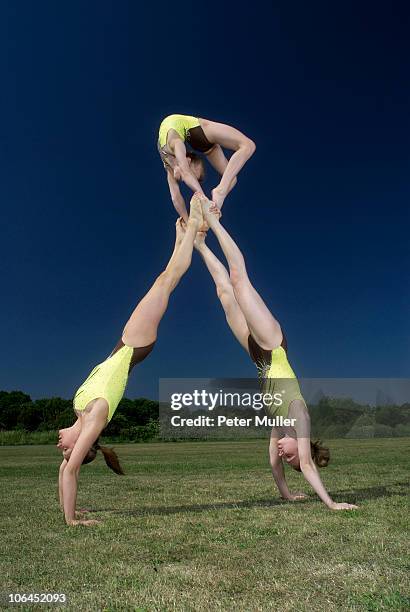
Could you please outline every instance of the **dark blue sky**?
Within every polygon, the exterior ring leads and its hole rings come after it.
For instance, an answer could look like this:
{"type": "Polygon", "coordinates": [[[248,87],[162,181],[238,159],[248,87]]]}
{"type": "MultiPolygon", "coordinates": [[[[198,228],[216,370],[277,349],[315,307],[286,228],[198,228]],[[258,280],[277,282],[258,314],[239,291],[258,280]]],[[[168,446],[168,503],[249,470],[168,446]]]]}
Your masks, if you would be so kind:
{"type": "MultiPolygon", "coordinates": [[[[0,3],[0,119],[0,194],[2,214],[1,262],[3,289],[0,304],[2,347],[0,389],[21,389],[34,396],[71,396],[93,366],[110,353],[135,302],[141,298],[167,261],[173,245],[175,216],[156,146],[157,131],[161,118],[173,112],[197,115],[235,125],[255,140],[258,150],[241,175],[238,186],[225,202],[223,221],[244,251],[252,280],[287,331],[290,359],[299,376],[409,377],[408,269],[409,135],[409,16],[404,3],[344,2],[215,2],[143,3],[131,1],[8,1],[0,3]]],[[[159,377],[233,377],[254,375],[253,365],[228,330],[211,281],[198,257],[174,294],[161,327],[155,352],[133,372],[126,395],[156,397],[159,377]]],[[[207,189],[216,185],[216,177],[209,171],[207,189]]]]}

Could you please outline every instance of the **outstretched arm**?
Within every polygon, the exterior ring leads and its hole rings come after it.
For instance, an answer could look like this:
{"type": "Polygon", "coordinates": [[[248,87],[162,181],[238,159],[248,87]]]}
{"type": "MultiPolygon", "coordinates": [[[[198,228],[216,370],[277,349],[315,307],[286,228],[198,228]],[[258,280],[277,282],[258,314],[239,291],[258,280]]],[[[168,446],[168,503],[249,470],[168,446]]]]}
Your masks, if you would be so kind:
{"type": "Polygon", "coordinates": [[[63,459],[59,469],[59,501],[61,510],[64,511],[63,494],[63,476],[64,470],[67,464],[68,463],[66,459],[63,459]]]}
{"type": "MultiPolygon", "coordinates": [[[[64,505],[63,482],[63,476],[64,470],[68,463],[64,458],[60,466],[59,473],[59,495],[60,509],[64,514],[64,505]]],[[[75,510],[75,518],[78,519],[84,518],[82,517],[89,512],[87,509],[75,510]]]]}
{"type": "MultiPolygon", "coordinates": [[[[61,510],[64,511],[63,494],[63,477],[64,471],[69,461],[65,458],[63,458],[62,462],[59,469],[58,487],[59,497],[59,501],[61,510]]],[[[81,422],[79,417],[75,422],[72,427],[73,431],[77,433],[78,437],[81,432],[81,422]]],[[[57,447],[63,449],[59,441],[57,447]]]]}
{"type": "Polygon", "coordinates": [[[167,171],[167,180],[173,204],[178,214],[178,216],[183,218],[186,223],[188,220],[188,214],[185,202],[179,187],[178,182],[174,177],[170,171],[167,171]]]}
{"type": "Polygon", "coordinates": [[[320,498],[330,510],[353,509],[357,509],[356,505],[345,503],[337,503],[332,500],[324,486],[319,475],[317,467],[314,462],[311,455],[310,436],[310,418],[306,408],[298,410],[295,427],[298,437],[298,451],[300,464],[300,468],[305,478],[320,498]]]}
{"type": "Polygon", "coordinates": [[[89,524],[88,525],[97,523],[97,521],[77,521],[75,513],[79,472],[83,461],[89,450],[104,428],[106,424],[107,413],[108,407],[107,410],[97,410],[93,415],[93,419],[85,422],[79,437],[76,442],[66,466],[64,467],[62,475],[62,498],[65,518],[67,525],[89,524]]]}

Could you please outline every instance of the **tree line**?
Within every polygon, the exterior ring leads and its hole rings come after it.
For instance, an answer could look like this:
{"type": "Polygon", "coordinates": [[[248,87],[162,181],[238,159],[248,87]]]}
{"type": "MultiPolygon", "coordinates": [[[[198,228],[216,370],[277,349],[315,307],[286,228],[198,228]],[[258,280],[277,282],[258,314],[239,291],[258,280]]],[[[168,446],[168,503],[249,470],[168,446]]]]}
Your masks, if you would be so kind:
{"type": "MultiPolygon", "coordinates": [[[[69,427],[74,423],[75,417],[72,401],[57,397],[32,400],[30,396],[20,391],[14,391],[10,392],[0,391],[0,430],[7,431],[42,432],[55,432],[62,428],[69,427]]],[[[110,423],[104,431],[104,437],[122,440],[147,440],[158,436],[158,402],[143,398],[131,400],[123,397],[110,423]]]]}
{"type": "Polygon", "coordinates": [[[410,402],[400,405],[388,404],[376,407],[359,404],[349,398],[335,398],[323,397],[315,406],[309,406],[312,430],[317,435],[328,439],[341,438],[403,437],[410,436],[410,402]]]}
{"type": "MultiPolygon", "coordinates": [[[[376,407],[359,404],[350,399],[323,397],[314,405],[310,405],[309,410],[311,419],[312,437],[321,437],[325,439],[344,438],[361,438],[410,436],[410,402],[402,405],[387,405],[376,407]]],[[[29,443],[30,437],[17,435],[20,433],[33,434],[33,440],[40,442],[53,442],[55,433],[62,428],[71,426],[75,419],[72,401],[57,397],[32,400],[30,396],[20,391],[0,391],[0,443],[6,444],[21,443],[29,443]],[[9,432],[15,432],[15,436],[7,436],[9,432]]],[[[110,423],[104,431],[104,438],[114,441],[144,441],[159,439],[159,402],[143,398],[131,399],[123,398],[110,423]]],[[[252,416],[253,412],[250,408],[244,416],[252,416]]]]}

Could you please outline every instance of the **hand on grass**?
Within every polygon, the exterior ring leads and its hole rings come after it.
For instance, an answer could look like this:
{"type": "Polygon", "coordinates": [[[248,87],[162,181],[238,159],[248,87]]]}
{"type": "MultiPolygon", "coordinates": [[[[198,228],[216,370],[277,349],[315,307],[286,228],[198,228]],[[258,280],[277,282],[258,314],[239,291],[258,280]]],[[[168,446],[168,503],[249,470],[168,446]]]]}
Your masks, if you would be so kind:
{"type": "Polygon", "coordinates": [[[290,495],[284,499],[288,501],[296,501],[300,500],[305,499],[308,497],[306,494],[299,492],[297,493],[290,493],[290,495]]]}
{"type": "Polygon", "coordinates": [[[103,522],[95,519],[90,519],[88,520],[73,520],[68,523],[69,526],[94,526],[102,523],[103,522]]]}
{"type": "Polygon", "coordinates": [[[332,510],[351,510],[358,509],[358,506],[353,504],[345,503],[340,503],[332,502],[332,504],[328,507],[332,510]]]}

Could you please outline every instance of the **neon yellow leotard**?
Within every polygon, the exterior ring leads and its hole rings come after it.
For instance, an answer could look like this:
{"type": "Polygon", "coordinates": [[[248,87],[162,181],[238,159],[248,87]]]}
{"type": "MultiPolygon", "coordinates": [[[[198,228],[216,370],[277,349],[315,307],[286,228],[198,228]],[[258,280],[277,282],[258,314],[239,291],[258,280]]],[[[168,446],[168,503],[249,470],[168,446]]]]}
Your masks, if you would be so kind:
{"type": "Polygon", "coordinates": [[[270,393],[272,396],[277,393],[281,394],[282,404],[277,406],[273,404],[271,407],[265,407],[270,416],[282,416],[287,419],[290,405],[294,400],[300,400],[305,403],[304,399],[301,393],[298,381],[294,372],[288,361],[286,352],[282,346],[277,347],[270,351],[261,348],[250,335],[248,341],[250,354],[258,369],[258,375],[260,379],[263,379],[262,386],[264,393],[270,393]]]}
{"type": "Polygon", "coordinates": [[[162,122],[159,129],[159,145],[162,149],[167,143],[167,137],[169,130],[174,129],[185,143],[188,131],[193,128],[201,125],[198,118],[191,116],[176,114],[173,115],[167,116],[162,122]]]}
{"type": "Polygon", "coordinates": [[[286,418],[288,415],[290,404],[297,399],[305,402],[301,393],[298,381],[290,365],[285,351],[281,345],[271,351],[271,364],[266,376],[266,382],[263,389],[272,394],[277,393],[281,394],[282,404],[278,407],[272,405],[275,415],[282,416],[286,418]]]}
{"type": "Polygon", "coordinates": [[[77,414],[83,412],[91,401],[99,398],[103,398],[107,401],[109,408],[107,423],[111,420],[116,409],[124,393],[127,382],[130,365],[134,349],[125,345],[116,352],[94,368],[84,382],[77,391],[74,397],[74,409],[77,414]]]}

